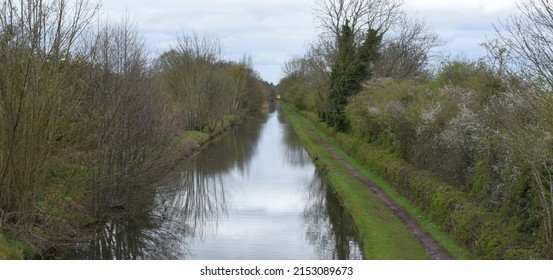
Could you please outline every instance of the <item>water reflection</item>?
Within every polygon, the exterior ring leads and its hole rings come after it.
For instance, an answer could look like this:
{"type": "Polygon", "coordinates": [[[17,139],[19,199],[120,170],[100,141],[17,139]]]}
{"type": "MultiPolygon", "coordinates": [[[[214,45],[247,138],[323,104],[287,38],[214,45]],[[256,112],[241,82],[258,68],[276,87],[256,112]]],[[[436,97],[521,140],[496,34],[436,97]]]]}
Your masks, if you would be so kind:
{"type": "Polygon", "coordinates": [[[334,194],[327,188],[324,178],[316,169],[297,136],[289,126],[279,111],[272,107],[270,113],[258,116],[214,141],[201,153],[179,166],[160,183],[152,197],[152,205],[131,219],[107,222],[91,241],[81,244],[62,258],[92,259],[358,259],[362,257],[351,221],[334,194]]]}
{"type": "MultiPolygon", "coordinates": [[[[362,253],[358,244],[356,231],[351,219],[341,204],[338,198],[327,185],[325,176],[315,169],[310,181],[306,184],[304,195],[305,206],[302,217],[306,234],[306,240],[317,248],[318,258],[323,259],[336,259],[340,260],[355,259],[362,259],[362,253]]],[[[283,143],[287,146],[286,155],[287,163],[294,166],[303,166],[313,164],[301,141],[293,129],[287,129],[287,133],[283,134],[283,143]]],[[[279,121],[281,117],[279,113],[279,121]]]]}
{"type": "Polygon", "coordinates": [[[317,247],[317,249],[320,259],[352,260],[358,259],[362,259],[362,253],[358,244],[356,230],[348,214],[340,203],[338,198],[327,185],[324,176],[320,176],[316,170],[315,174],[305,194],[306,206],[303,215],[307,241],[317,247]]]}
{"type": "Polygon", "coordinates": [[[190,168],[181,172],[179,180],[174,184],[161,187],[158,196],[158,206],[155,212],[162,223],[153,233],[157,240],[161,240],[165,247],[162,253],[149,257],[155,259],[185,259],[190,253],[189,248],[192,241],[203,238],[206,233],[216,230],[219,219],[227,214],[228,186],[224,184],[223,176],[219,173],[213,174],[207,174],[196,169],[190,168]]]}
{"type": "Polygon", "coordinates": [[[163,242],[155,238],[150,234],[152,229],[158,228],[161,224],[159,220],[139,215],[131,218],[121,219],[115,219],[105,223],[101,229],[87,242],[81,243],[75,246],[74,250],[67,252],[63,256],[64,259],[145,259],[150,258],[151,255],[155,255],[160,245],[163,246],[163,242]]]}
{"type": "Polygon", "coordinates": [[[161,214],[164,219],[172,219],[174,224],[186,225],[195,235],[204,233],[203,231],[215,228],[219,217],[227,212],[227,191],[221,173],[211,175],[192,169],[181,171],[181,178],[179,181],[175,192],[169,193],[168,198],[169,202],[162,201],[163,209],[161,214]]]}

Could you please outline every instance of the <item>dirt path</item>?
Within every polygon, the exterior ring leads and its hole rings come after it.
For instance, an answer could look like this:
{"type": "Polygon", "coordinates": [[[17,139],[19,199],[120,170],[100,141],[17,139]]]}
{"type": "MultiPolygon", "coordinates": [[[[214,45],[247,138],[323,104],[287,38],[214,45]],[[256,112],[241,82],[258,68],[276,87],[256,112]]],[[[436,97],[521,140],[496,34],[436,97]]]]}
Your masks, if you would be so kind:
{"type": "Polygon", "coordinates": [[[424,230],[413,217],[394,201],[381,189],[378,186],[363,175],[354,167],[348,162],[333,148],[330,145],[319,133],[310,128],[318,137],[321,144],[322,144],[330,151],[334,158],[348,168],[352,175],[365,184],[392,212],[409,230],[413,234],[423,247],[431,258],[435,260],[445,260],[454,259],[442,246],[437,243],[435,239],[424,230]]]}

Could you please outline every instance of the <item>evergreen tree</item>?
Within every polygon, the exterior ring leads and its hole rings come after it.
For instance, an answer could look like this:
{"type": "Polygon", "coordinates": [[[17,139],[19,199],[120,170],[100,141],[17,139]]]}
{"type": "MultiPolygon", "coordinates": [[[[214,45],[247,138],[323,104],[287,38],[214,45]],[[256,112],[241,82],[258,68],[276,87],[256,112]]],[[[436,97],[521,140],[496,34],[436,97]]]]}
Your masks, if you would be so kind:
{"type": "Polygon", "coordinates": [[[370,65],[375,61],[378,56],[378,50],[383,36],[375,30],[368,30],[366,34],[365,39],[360,46],[356,46],[354,34],[347,20],[337,39],[337,57],[331,71],[330,80],[329,103],[325,119],[328,124],[339,130],[344,131],[348,129],[349,125],[345,116],[344,111],[348,98],[361,91],[362,87],[362,82],[370,78],[372,73],[370,65]]]}

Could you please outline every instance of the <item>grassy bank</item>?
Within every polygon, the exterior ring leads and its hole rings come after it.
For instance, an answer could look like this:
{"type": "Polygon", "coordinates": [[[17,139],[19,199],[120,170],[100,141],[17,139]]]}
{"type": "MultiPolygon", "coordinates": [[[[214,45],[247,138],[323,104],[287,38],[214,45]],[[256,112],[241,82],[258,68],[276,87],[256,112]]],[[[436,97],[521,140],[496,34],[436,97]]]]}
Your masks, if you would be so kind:
{"type": "MultiPolygon", "coordinates": [[[[12,238],[5,237],[8,230],[0,228],[0,260],[13,259],[18,260],[34,258],[57,247],[56,243],[71,244],[76,242],[94,230],[99,221],[90,212],[90,194],[87,190],[86,185],[90,170],[84,165],[76,164],[77,160],[72,152],[71,156],[63,155],[55,158],[52,170],[49,172],[46,182],[46,189],[48,194],[43,196],[37,204],[41,213],[48,213],[47,221],[55,221],[56,229],[50,232],[40,227],[31,228],[32,236],[42,240],[42,245],[34,240],[21,239],[16,235],[12,238]],[[51,232],[61,232],[63,236],[55,235],[51,232]]],[[[165,167],[155,169],[161,173],[174,163],[185,159],[195,154],[211,140],[234,126],[239,125],[245,118],[245,114],[240,115],[228,116],[209,131],[202,131],[186,130],[177,134],[165,149],[167,157],[160,160],[159,164],[165,167]]]]}
{"type": "Polygon", "coordinates": [[[413,217],[414,217],[424,230],[428,233],[456,259],[470,259],[471,255],[466,249],[460,246],[451,238],[412,202],[403,196],[383,178],[370,171],[345,153],[334,140],[320,130],[312,120],[308,120],[289,105],[282,103],[283,110],[319,167],[326,171],[332,186],[341,198],[346,208],[353,218],[358,229],[363,243],[365,257],[370,259],[379,258],[410,258],[401,254],[407,254],[416,258],[426,258],[426,255],[422,256],[416,252],[421,245],[412,243],[411,237],[404,237],[411,234],[406,229],[396,223],[400,223],[382,204],[367,187],[354,178],[347,169],[333,158],[328,150],[317,140],[319,135],[329,142],[335,150],[366,177],[380,187],[390,197],[413,217]],[[386,235],[388,231],[393,232],[393,238],[384,241],[379,236],[386,235]],[[409,251],[404,251],[406,246],[412,246],[409,251]],[[401,251],[391,252],[395,250],[401,251]]]}
{"type": "MultiPolygon", "coordinates": [[[[363,247],[364,257],[368,259],[428,259],[427,255],[423,248],[411,233],[371,191],[365,185],[352,175],[344,165],[333,158],[330,151],[318,140],[321,134],[311,122],[299,114],[287,104],[281,104],[284,112],[317,165],[320,169],[325,171],[332,187],[339,196],[345,207],[352,217],[358,231],[363,247]]],[[[416,216],[427,231],[431,232],[439,242],[443,246],[453,255],[458,258],[468,258],[468,254],[444,234],[413,206],[411,204],[410,215],[416,216]]],[[[408,201],[397,196],[393,197],[406,208],[408,201]]],[[[368,172],[355,163],[351,158],[347,159],[367,176],[368,172]]],[[[383,185],[383,181],[374,180],[383,185]]],[[[334,145],[334,149],[340,150],[334,145]]]]}
{"type": "Polygon", "coordinates": [[[223,133],[231,127],[240,124],[243,120],[245,116],[228,116],[220,123],[211,132],[205,131],[188,130],[178,133],[169,146],[170,152],[174,157],[173,161],[178,161],[183,159],[189,157],[196,152],[201,149],[201,147],[215,137],[223,133]]]}
{"type": "Polygon", "coordinates": [[[4,235],[0,234],[0,260],[19,260],[28,258],[32,257],[32,252],[31,248],[20,242],[15,241],[7,238],[4,235]]]}

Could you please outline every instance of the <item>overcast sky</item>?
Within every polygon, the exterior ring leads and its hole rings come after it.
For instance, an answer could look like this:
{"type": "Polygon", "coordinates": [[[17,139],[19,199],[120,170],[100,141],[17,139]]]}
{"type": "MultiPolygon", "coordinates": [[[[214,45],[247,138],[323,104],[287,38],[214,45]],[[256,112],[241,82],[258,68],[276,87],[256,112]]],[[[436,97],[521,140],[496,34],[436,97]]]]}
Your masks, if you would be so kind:
{"type": "MultiPolygon", "coordinates": [[[[246,54],[252,57],[255,68],[265,80],[276,84],[282,76],[281,67],[286,58],[303,54],[306,45],[315,38],[316,31],[313,18],[314,0],[156,0],[103,0],[102,11],[111,19],[120,19],[127,9],[131,19],[142,32],[146,38],[148,46],[155,55],[169,49],[179,32],[195,31],[217,38],[223,43],[226,57],[235,60],[246,54]]],[[[512,13],[516,13],[516,0],[405,0],[404,7],[409,15],[426,19],[436,30],[444,44],[440,51],[454,58],[460,56],[472,59],[484,56],[485,52],[478,44],[494,34],[492,25],[512,13]]]]}

